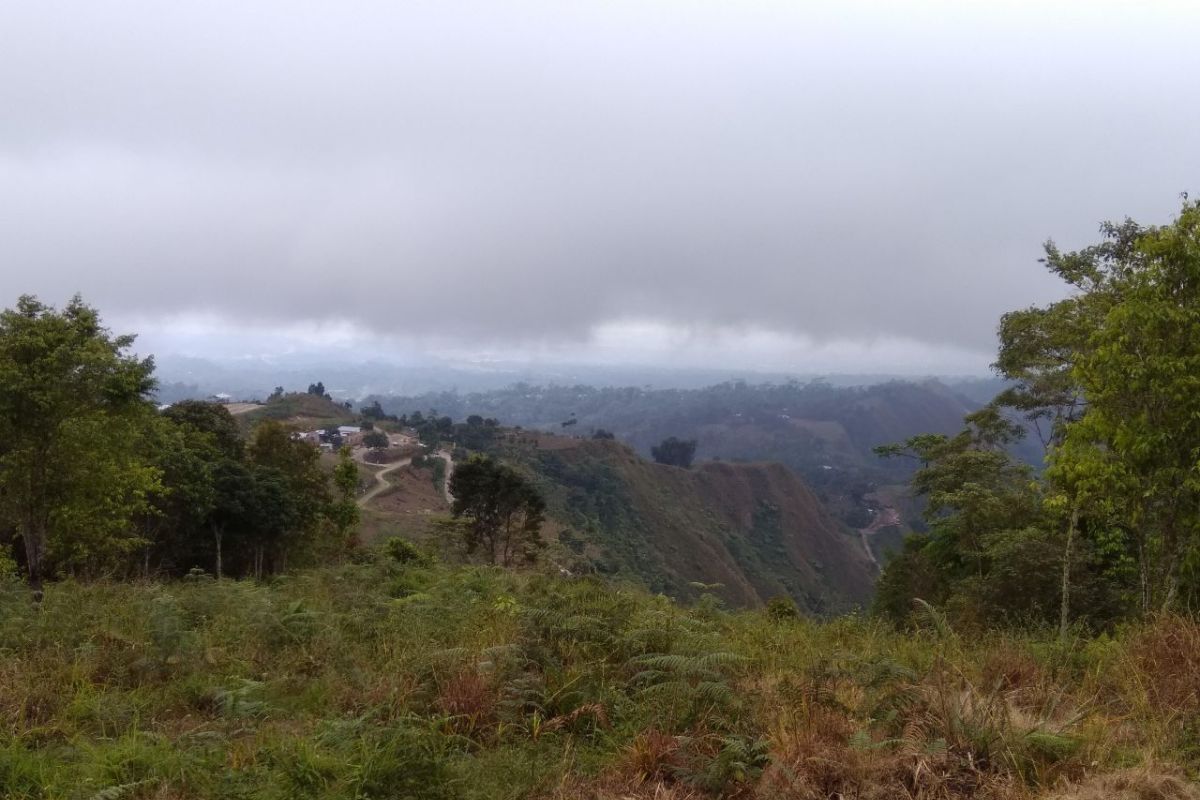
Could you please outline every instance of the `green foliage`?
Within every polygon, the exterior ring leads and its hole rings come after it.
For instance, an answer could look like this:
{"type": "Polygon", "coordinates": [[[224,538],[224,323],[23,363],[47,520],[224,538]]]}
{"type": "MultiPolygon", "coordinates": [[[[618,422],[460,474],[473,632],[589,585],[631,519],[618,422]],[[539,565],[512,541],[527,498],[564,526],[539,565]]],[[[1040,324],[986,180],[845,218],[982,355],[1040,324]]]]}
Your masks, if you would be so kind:
{"type": "Polygon", "coordinates": [[[1138,605],[1144,614],[1155,608],[1200,607],[1200,479],[1196,474],[1200,421],[1200,204],[1187,204],[1172,225],[1136,230],[1114,260],[1114,274],[1107,280],[1117,298],[1096,322],[1085,345],[1073,352],[1071,376],[1087,400],[1086,413],[1066,429],[1061,446],[1052,455],[1051,477],[1071,502],[1084,509],[1092,524],[1127,529],[1139,570],[1138,605]]]}
{"type": "Polygon", "coordinates": [[[327,514],[337,533],[347,545],[352,531],[360,521],[360,513],[356,498],[359,485],[359,477],[358,468],[352,458],[348,448],[342,448],[338,455],[338,463],[333,470],[333,496],[328,509],[327,514]]]}
{"type": "Polygon", "coordinates": [[[694,459],[697,442],[693,440],[682,440],[672,436],[665,439],[659,444],[651,448],[651,455],[657,463],[680,467],[685,469],[690,467],[694,459]]]}
{"type": "Polygon", "coordinates": [[[386,541],[384,548],[389,557],[393,559],[397,564],[404,566],[410,565],[415,566],[429,566],[432,562],[431,558],[414,544],[400,537],[392,537],[386,541]]]}
{"type": "Polygon", "coordinates": [[[243,453],[243,441],[236,421],[225,406],[217,403],[188,400],[173,404],[164,410],[162,416],[176,425],[191,432],[207,436],[213,445],[223,456],[234,459],[240,458],[243,453]]]}
{"type": "MultiPolygon", "coordinates": [[[[332,526],[343,541],[357,521],[357,506],[334,503],[317,450],[279,423],[268,421],[257,427],[248,446],[243,443],[237,424],[224,405],[184,400],[155,415],[147,396],[154,386],[151,362],[126,354],[134,338],[110,335],[101,325],[96,311],[76,298],[60,312],[26,296],[0,316],[0,454],[0,529],[17,534],[31,582],[36,590],[44,576],[67,573],[77,576],[179,574],[202,564],[217,573],[262,575],[334,551],[338,537],[322,535],[332,526]]],[[[344,501],[346,469],[337,474],[344,501]]]]}
{"type": "Polygon", "coordinates": [[[386,433],[378,430],[373,430],[364,435],[363,439],[363,443],[366,447],[380,449],[389,447],[389,439],[386,433]]]}
{"type": "Polygon", "coordinates": [[[113,557],[130,552],[142,544],[130,521],[148,509],[148,497],[158,486],[159,472],[139,459],[138,448],[142,428],[152,412],[147,398],[154,387],[152,360],[140,360],[127,352],[134,341],[132,336],[113,336],[102,326],[97,312],[76,297],[60,311],[24,295],[14,308],[0,312],[0,454],[0,526],[15,529],[23,544],[30,582],[37,589],[43,577],[63,568],[110,567],[113,557]]]}
{"type": "Polygon", "coordinates": [[[927,497],[929,536],[911,541],[881,576],[876,608],[900,620],[914,597],[921,596],[983,626],[998,620],[1047,623],[1055,618],[1064,637],[1073,621],[1093,626],[1109,625],[1135,608],[1141,611],[1200,607],[1200,479],[1196,476],[1200,422],[1200,204],[1188,202],[1171,225],[1145,228],[1131,221],[1103,226],[1104,242],[1069,254],[1047,244],[1045,264],[1075,291],[1061,302],[1006,314],[1000,326],[1001,349],[995,368],[1014,383],[989,408],[968,418],[969,428],[956,437],[927,435],[878,450],[883,456],[910,455],[922,464],[911,482],[916,493],[927,497]],[[1000,409],[1018,410],[1039,434],[1050,456],[1042,479],[1016,466],[1004,448],[1016,431],[1000,409]]]}
{"type": "MultiPolygon", "coordinates": [[[[902,445],[879,448],[881,455],[912,457],[922,465],[911,479],[914,492],[926,498],[924,515],[930,532],[907,542],[904,552],[886,566],[880,580],[876,608],[897,620],[906,619],[916,598],[939,604],[955,604],[966,614],[992,620],[1009,615],[1044,617],[1054,609],[1037,607],[1036,601],[1048,599],[1045,591],[1029,593],[1026,579],[1039,574],[1048,563],[1038,548],[1024,549],[1017,545],[1031,538],[1018,533],[1038,530],[1043,518],[1040,491],[1029,467],[1017,463],[1004,447],[1021,433],[992,407],[968,417],[968,427],[956,436],[917,436],[902,445]]],[[[1049,600],[1053,600],[1054,578],[1051,574],[1049,600]]],[[[1030,544],[1036,545],[1040,539],[1035,533],[1030,544]]]]}
{"type": "Polygon", "coordinates": [[[769,600],[766,606],[766,613],[773,620],[779,622],[783,622],[797,619],[801,616],[799,610],[794,600],[788,596],[778,595],[769,600]]]}
{"type": "Polygon", "coordinates": [[[481,550],[489,562],[505,566],[534,562],[542,546],[541,527],[545,518],[545,503],[534,487],[513,469],[485,456],[476,456],[456,467],[451,478],[450,491],[454,499],[452,510],[454,517],[467,520],[465,544],[468,554],[481,550]]]}

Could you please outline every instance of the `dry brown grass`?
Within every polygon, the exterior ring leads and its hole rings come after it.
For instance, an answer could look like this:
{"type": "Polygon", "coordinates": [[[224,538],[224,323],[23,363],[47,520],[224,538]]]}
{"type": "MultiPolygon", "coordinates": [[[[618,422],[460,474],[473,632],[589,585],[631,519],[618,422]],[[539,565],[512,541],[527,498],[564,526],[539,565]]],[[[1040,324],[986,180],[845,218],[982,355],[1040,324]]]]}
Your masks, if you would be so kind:
{"type": "Polygon", "coordinates": [[[551,800],[706,800],[712,796],[698,792],[680,784],[657,781],[639,782],[629,778],[610,777],[589,781],[572,781],[560,787],[550,796],[551,800]]]}
{"type": "Polygon", "coordinates": [[[778,729],[772,737],[775,744],[772,762],[760,780],[754,795],[762,800],[825,800],[829,798],[868,800],[958,800],[962,798],[988,798],[992,800],[1023,800],[1029,796],[1024,787],[1007,772],[986,769],[960,750],[937,746],[915,725],[901,741],[856,740],[848,733],[854,722],[839,712],[819,708],[792,726],[778,729]]]}
{"type": "Polygon", "coordinates": [[[1125,770],[1107,774],[1097,775],[1063,790],[1044,796],[1044,800],[1200,800],[1200,790],[1196,785],[1172,770],[1139,769],[1135,770],[1125,770]]]}
{"type": "Polygon", "coordinates": [[[477,736],[486,728],[493,726],[496,721],[498,695],[489,678],[473,668],[465,668],[439,681],[435,707],[453,718],[453,726],[458,733],[468,736],[477,736]]]}
{"type": "Polygon", "coordinates": [[[1148,699],[1155,708],[1165,712],[1194,713],[1200,710],[1200,625],[1197,621],[1177,616],[1165,616],[1156,620],[1135,639],[1131,646],[1138,672],[1147,678],[1145,685],[1148,699]]]}

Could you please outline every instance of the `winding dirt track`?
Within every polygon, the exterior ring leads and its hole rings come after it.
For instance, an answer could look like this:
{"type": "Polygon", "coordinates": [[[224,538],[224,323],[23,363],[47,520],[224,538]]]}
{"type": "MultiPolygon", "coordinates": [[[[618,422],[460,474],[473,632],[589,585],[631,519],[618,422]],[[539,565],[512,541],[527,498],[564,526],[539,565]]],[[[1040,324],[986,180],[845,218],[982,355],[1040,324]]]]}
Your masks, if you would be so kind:
{"type": "Polygon", "coordinates": [[[374,473],[376,483],[368,492],[358,499],[358,504],[360,508],[364,507],[373,499],[381,493],[393,485],[386,480],[385,476],[390,473],[411,463],[411,458],[406,458],[393,463],[374,473]]]}
{"type": "MultiPolygon", "coordinates": [[[[387,465],[374,473],[375,483],[368,492],[358,499],[357,503],[360,508],[366,507],[369,502],[394,484],[386,480],[386,475],[396,470],[411,464],[412,458],[405,458],[387,465]]],[[[446,461],[446,469],[443,487],[443,493],[448,504],[453,504],[453,498],[449,486],[454,464],[451,453],[446,450],[440,450],[435,454],[446,461]]],[[[367,466],[377,466],[364,461],[365,450],[356,447],[354,458],[360,463],[367,466]]]]}
{"type": "Polygon", "coordinates": [[[440,450],[435,454],[444,459],[446,463],[446,468],[443,485],[443,491],[447,503],[453,506],[453,496],[450,490],[450,480],[453,473],[454,465],[451,452],[447,450],[440,450]]]}
{"type": "Polygon", "coordinates": [[[868,537],[883,528],[901,524],[900,514],[896,509],[890,506],[883,506],[882,510],[876,511],[871,523],[867,528],[858,529],[865,552],[877,571],[881,570],[881,566],[875,556],[869,544],[868,537]]]}

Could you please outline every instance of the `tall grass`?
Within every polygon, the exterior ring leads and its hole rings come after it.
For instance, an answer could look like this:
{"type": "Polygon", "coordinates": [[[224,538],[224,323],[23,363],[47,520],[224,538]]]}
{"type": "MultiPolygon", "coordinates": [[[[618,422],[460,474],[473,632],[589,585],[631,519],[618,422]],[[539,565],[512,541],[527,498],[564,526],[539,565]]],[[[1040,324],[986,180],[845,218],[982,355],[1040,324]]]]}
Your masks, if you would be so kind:
{"type": "Polygon", "coordinates": [[[195,577],[172,583],[62,583],[50,587],[39,609],[16,584],[0,584],[0,789],[9,798],[283,798],[753,797],[758,798],[1197,797],[1186,780],[1200,769],[1200,626],[1169,616],[1098,639],[1058,640],[1033,634],[960,635],[934,618],[919,632],[900,634],[873,619],[851,616],[823,623],[758,612],[725,613],[706,604],[686,609],[660,597],[592,580],[437,565],[382,555],[260,584],[195,577]]]}

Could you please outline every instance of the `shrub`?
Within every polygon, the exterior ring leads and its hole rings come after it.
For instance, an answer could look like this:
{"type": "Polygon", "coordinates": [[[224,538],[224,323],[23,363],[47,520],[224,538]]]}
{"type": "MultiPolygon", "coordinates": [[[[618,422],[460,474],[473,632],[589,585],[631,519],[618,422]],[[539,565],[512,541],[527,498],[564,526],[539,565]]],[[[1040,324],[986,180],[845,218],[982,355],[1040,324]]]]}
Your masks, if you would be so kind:
{"type": "Polygon", "coordinates": [[[396,535],[386,541],[385,548],[388,555],[399,565],[429,566],[432,560],[430,556],[411,542],[396,535]]]}
{"type": "Polygon", "coordinates": [[[769,617],[776,622],[781,622],[800,618],[800,612],[794,600],[788,596],[778,595],[769,600],[766,606],[766,612],[769,617]]]}

